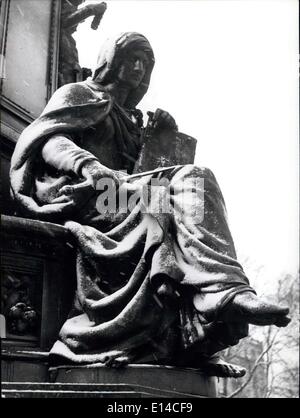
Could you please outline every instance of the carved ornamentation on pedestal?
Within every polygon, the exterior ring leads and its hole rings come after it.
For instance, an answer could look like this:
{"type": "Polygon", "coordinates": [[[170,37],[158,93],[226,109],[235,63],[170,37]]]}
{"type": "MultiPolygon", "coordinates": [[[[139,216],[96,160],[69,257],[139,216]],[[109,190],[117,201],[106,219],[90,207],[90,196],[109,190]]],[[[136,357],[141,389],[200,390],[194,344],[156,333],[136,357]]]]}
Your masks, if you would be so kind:
{"type": "Polygon", "coordinates": [[[35,305],[35,300],[38,296],[38,289],[37,277],[16,272],[8,271],[4,271],[1,280],[1,311],[6,319],[6,323],[8,336],[38,336],[39,322],[40,315],[37,311],[35,305]]]}
{"type": "Polygon", "coordinates": [[[75,283],[73,281],[74,273],[71,266],[73,257],[73,245],[70,241],[68,233],[62,226],[34,221],[27,219],[2,215],[1,265],[1,312],[6,318],[6,342],[37,346],[42,349],[50,347],[57,337],[58,332],[69,311],[73,296],[75,283]]]}

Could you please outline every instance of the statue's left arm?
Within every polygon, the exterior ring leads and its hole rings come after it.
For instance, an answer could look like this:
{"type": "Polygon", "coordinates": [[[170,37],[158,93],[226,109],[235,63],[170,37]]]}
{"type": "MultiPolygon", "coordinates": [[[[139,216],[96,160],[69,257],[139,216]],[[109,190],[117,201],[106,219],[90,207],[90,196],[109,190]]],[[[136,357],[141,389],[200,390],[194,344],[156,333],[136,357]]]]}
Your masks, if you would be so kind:
{"type": "MultiPolygon", "coordinates": [[[[55,92],[45,109],[39,118],[23,131],[19,139],[12,157],[10,174],[11,182],[11,188],[15,201],[26,216],[36,217],[43,220],[52,220],[52,215],[66,209],[64,206],[44,205],[39,205],[35,198],[34,188],[36,177],[34,166],[40,161],[46,158],[45,162],[58,169],[63,168],[62,172],[67,173],[72,171],[71,167],[75,167],[75,172],[86,165],[90,168],[90,164],[85,163],[92,162],[94,168],[96,157],[77,146],[73,140],[76,135],[80,135],[83,130],[101,123],[109,114],[112,104],[110,96],[102,92],[96,93],[87,87],[85,83],[76,83],[64,86],[55,92]],[[62,137],[57,149],[50,140],[57,135],[62,137]],[[47,153],[43,148],[49,143],[46,147],[47,153]]],[[[86,178],[84,173],[80,173],[82,177],[86,178]]],[[[78,181],[80,181],[80,175],[78,175],[78,181]]]]}
{"type": "Polygon", "coordinates": [[[168,112],[158,108],[152,116],[152,121],[154,129],[155,128],[161,129],[160,128],[164,129],[165,128],[173,130],[178,130],[178,127],[175,120],[172,115],[168,112]]]}

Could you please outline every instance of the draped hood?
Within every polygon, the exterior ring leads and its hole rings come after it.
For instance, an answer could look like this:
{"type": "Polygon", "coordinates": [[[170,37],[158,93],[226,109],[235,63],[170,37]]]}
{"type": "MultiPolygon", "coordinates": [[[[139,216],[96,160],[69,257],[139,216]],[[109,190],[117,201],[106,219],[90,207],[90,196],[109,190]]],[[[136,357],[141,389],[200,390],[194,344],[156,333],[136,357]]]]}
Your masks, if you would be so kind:
{"type": "Polygon", "coordinates": [[[143,79],[139,86],[130,93],[125,103],[125,107],[130,108],[135,108],[137,104],[141,101],[148,89],[150,82],[151,75],[155,61],[152,48],[146,37],[136,32],[124,32],[113,37],[109,38],[101,49],[97,61],[96,68],[92,79],[103,86],[114,81],[117,76],[117,72],[120,68],[121,60],[125,53],[130,50],[141,50],[146,53],[149,60],[149,65],[148,65],[143,79]]]}

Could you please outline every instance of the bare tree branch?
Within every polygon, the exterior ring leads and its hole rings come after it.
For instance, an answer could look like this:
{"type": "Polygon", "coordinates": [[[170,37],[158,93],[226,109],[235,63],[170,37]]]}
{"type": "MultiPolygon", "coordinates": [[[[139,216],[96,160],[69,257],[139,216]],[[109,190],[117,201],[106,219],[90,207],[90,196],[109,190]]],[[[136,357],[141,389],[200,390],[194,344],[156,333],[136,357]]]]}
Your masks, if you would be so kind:
{"type": "Polygon", "coordinates": [[[236,363],[240,362],[250,370],[246,380],[237,388],[237,383],[229,380],[224,388],[224,393],[225,397],[233,397],[238,396],[242,391],[242,396],[260,396],[265,398],[276,397],[297,397],[299,388],[299,361],[298,357],[299,347],[299,295],[298,276],[294,276],[287,274],[277,281],[277,288],[271,297],[275,304],[282,304],[290,307],[290,316],[292,320],[288,327],[280,329],[274,334],[275,327],[271,326],[267,327],[250,327],[250,333],[251,337],[242,341],[237,347],[231,348],[225,352],[225,359],[230,362],[236,363]],[[230,395],[226,396],[229,391],[230,395]],[[279,330],[278,337],[276,337],[279,330]]]}
{"type": "Polygon", "coordinates": [[[227,398],[232,398],[234,397],[242,391],[248,384],[251,380],[261,360],[264,356],[271,348],[277,336],[279,329],[275,332],[275,333],[271,341],[267,346],[260,354],[257,358],[254,364],[254,365],[248,375],[248,378],[244,381],[242,385],[229,395],[228,394],[227,398]]]}

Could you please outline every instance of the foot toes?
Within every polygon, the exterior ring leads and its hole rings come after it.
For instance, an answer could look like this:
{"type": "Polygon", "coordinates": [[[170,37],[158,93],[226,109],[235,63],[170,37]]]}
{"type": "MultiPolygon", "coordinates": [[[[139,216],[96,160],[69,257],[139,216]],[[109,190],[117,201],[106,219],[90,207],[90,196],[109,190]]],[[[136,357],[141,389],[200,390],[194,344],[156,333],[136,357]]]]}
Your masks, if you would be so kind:
{"type": "Polygon", "coordinates": [[[281,317],[276,320],[274,324],[275,325],[278,327],[284,327],[288,325],[291,321],[291,318],[284,316],[286,317],[281,317]]]}
{"type": "Polygon", "coordinates": [[[248,322],[255,325],[259,325],[263,326],[268,325],[286,326],[289,321],[283,318],[287,316],[289,312],[289,308],[285,306],[276,305],[267,301],[267,300],[258,297],[251,292],[244,292],[236,295],[231,303],[227,308],[227,315],[231,315],[231,318],[243,322],[248,322]]]}
{"type": "Polygon", "coordinates": [[[233,372],[232,368],[230,364],[225,365],[223,366],[226,378],[227,377],[233,377],[233,372]]]}
{"type": "Polygon", "coordinates": [[[233,372],[233,376],[231,376],[236,378],[244,376],[246,373],[246,369],[245,369],[241,367],[236,366],[232,366],[233,372]]]}
{"type": "Polygon", "coordinates": [[[246,369],[245,369],[241,367],[230,364],[226,364],[221,366],[223,370],[223,377],[234,378],[238,378],[244,376],[246,373],[246,369]]]}
{"type": "Polygon", "coordinates": [[[289,312],[289,308],[287,307],[279,307],[281,314],[286,316],[286,314],[287,316],[289,312]]]}
{"type": "Polygon", "coordinates": [[[206,362],[208,363],[203,364],[202,369],[204,371],[209,375],[214,376],[225,378],[238,378],[244,376],[246,373],[246,369],[242,367],[238,366],[234,364],[227,363],[219,358],[218,362],[210,361],[206,362]]]}
{"type": "Polygon", "coordinates": [[[236,373],[235,369],[232,365],[228,365],[228,377],[236,377],[236,373]]]}
{"type": "Polygon", "coordinates": [[[224,364],[219,366],[222,371],[222,375],[221,377],[229,378],[234,376],[235,375],[234,370],[230,364],[224,364]]]}

